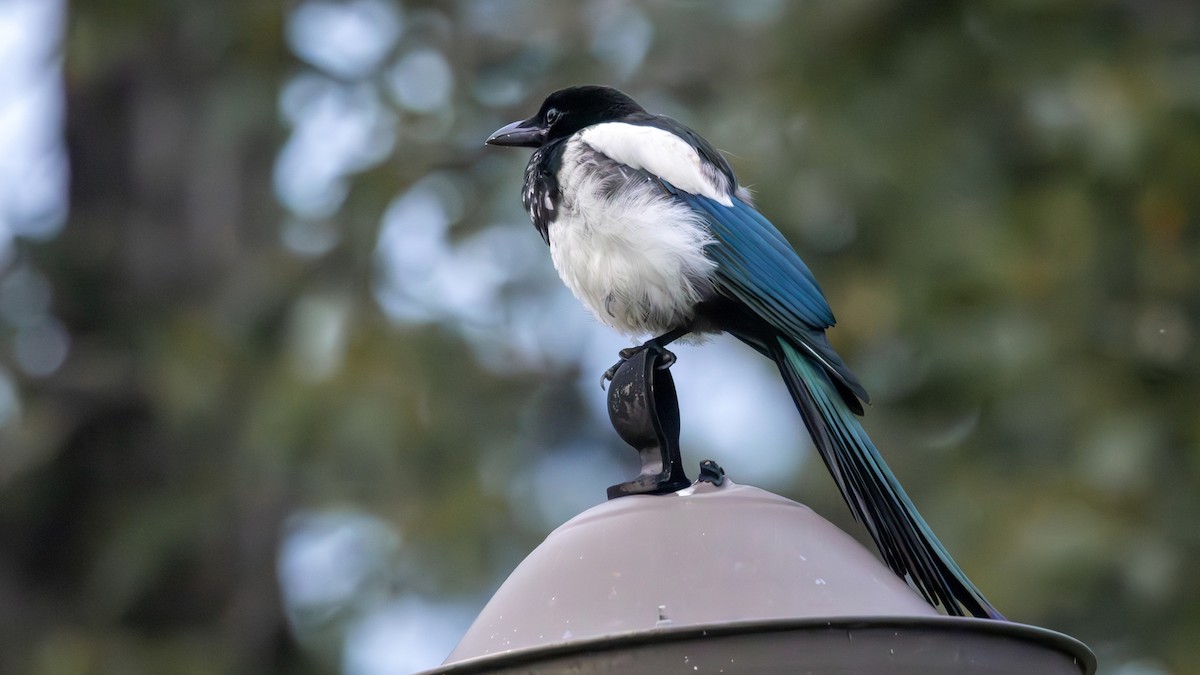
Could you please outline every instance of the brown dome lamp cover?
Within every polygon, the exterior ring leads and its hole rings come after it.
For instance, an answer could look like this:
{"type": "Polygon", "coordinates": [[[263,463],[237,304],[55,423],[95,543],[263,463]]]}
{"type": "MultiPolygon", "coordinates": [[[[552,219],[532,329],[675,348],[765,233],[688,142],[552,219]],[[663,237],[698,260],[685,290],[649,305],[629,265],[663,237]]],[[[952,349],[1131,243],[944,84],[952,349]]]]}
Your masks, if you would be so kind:
{"type": "Polygon", "coordinates": [[[1093,653],[1079,641],[1051,630],[1004,621],[943,616],[854,539],[800,504],[757,488],[734,484],[714,462],[702,463],[700,480],[692,484],[683,470],[678,443],[680,421],[673,380],[653,350],[641,350],[618,369],[609,393],[609,414],[617,433],[640,453],[642,472],[636,479],[608,488],[609,501],[588,510],[553,531],[504,582],[442,666],[428,673],[839,673],[1093,675],[1097,666],[1093,653]]]}

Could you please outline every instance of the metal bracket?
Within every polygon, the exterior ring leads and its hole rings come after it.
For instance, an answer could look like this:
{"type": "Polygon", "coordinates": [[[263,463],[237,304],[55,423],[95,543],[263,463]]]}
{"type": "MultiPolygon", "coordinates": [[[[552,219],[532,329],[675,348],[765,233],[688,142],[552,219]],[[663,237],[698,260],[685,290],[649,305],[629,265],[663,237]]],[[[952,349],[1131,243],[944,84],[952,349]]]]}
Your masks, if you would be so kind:
{"type": "Polygon", "coordinates": [[[637,451],[642,463],[641,474],[633,480],[609,487],[607,491],[608,499],[637,494],[666,494],[688,487],[691,483],[683,468],[679,445],[680,422],[678,400],[670,371],[659,367],[662,363],[661,353],[653,349],[641,349],[621,364],[613,377],[608,394],[608,406],[610,421],[620,437],[637,451]]]}

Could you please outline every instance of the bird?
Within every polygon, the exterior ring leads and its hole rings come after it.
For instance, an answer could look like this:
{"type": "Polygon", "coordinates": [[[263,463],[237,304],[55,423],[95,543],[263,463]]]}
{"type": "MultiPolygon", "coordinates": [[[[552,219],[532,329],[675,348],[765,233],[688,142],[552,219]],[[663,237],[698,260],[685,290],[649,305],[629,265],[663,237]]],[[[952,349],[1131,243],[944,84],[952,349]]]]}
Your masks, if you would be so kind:
{"type": "MultiPolygon", "coordinates": [[[[486,145],[534,148],[524,174],[522,201],[563,282],[599,322],[629,336],[652,336],[641,345],[620,352],[625,360],[641,349],[655,350],[667,367],[676,361],[667,346],[679,339],[697,340],[724,331],[775,363],[818,452],[856,520],[863,524],[890,569],[948,615],[1005,620],[969,579],[923,519],[859,421],[870,398],[859,380],[831,345],[825,332],[835,324],[834,315],[812,272],[780,232],[756,207],[749,191],[739,185],[730,164],[714,146],[690,128],[669,117],[650,113],[617,88],[580,84],[552,92],[534,115],[502,127],[486,138],[486,145]]],[[[610,379],[620,362],[604,375],[610,379]]]]}

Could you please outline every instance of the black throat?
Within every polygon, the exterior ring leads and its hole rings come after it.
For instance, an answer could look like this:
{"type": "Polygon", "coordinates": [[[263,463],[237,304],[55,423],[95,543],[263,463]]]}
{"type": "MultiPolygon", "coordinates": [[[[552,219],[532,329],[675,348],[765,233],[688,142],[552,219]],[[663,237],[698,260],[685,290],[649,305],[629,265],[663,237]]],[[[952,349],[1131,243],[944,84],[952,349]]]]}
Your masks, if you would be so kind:
{"type": "Polygon", "coordinates": [[[560,139],[546,144],[534,151],[526,168],[522,202],[530,216],[533,224],[545,242],[549,244],[548,226],[556,217],[561,205],[562,196],[557,176],[565,146],[566,139],[560,139]]]}

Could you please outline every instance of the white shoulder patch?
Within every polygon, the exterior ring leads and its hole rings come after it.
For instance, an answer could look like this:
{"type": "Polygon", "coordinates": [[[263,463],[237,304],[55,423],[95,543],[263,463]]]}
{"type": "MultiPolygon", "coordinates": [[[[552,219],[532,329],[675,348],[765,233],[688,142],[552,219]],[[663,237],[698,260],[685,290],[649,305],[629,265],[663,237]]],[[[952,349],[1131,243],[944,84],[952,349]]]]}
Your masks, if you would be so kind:
{"type": "Polygon", "coordinates": [[[579,132],[579,138],[594,150],[634,169],[649,171],[667,181],[680,190],[710,198],[726,206],[731,206],[730,187],[719,172],[706,169],[702,160],[693,147],[677,136],[667,131],[653,127],[616,122],[609,122],[591,126],[579,132]]]}

